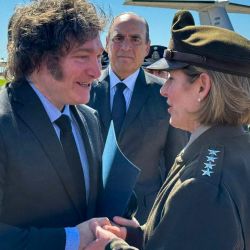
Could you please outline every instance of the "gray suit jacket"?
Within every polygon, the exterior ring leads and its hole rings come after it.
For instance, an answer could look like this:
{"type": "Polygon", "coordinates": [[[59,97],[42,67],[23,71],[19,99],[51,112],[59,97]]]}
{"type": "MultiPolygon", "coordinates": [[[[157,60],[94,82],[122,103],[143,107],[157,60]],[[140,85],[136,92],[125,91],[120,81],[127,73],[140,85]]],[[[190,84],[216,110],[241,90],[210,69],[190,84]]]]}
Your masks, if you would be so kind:
{"type": "MultiPolygon", "coordinates": [[[[185,145],[188,139],[187,133],[169,126],[169,115],[167,111],[167,107],[166,100],[159,93],[162,83],[161,79],[145,72],[141,69],[135,84],[129,108],[119,135],[118,143],[123,153],[136,165],[142,170],[137,184],[135,190],[138,200],[139,209],[136,216],[140,223],[144,223],[155,199],[156,195],[165,179],[170,168],[174,161],[175,157],[185,145]]],[[[108,70],[104,70],[99,83],[93,86],[89,105],[98,111],[104,139],[106,138],[111,119],[110,100],[110,92],[108,70]]]]}
{"type": "Polygon", "coordinates": [[[65,233],[63,227],[73,226],[95,215],[96,205],[101,185],[100,171],[101,157],[103,146],[99,124],[95,111],[84,105],[70,107],[79,125],[86,150],[90,168],[90,191],[87,205],[83,198],[84,189],[77,190],[57,136],[44,108],[36,94],[26,81],[11,83],[11,84],[0,91],[0,249],[32,249],[36,250],[43,249],[64,249],[65,241],[65,233]]]}

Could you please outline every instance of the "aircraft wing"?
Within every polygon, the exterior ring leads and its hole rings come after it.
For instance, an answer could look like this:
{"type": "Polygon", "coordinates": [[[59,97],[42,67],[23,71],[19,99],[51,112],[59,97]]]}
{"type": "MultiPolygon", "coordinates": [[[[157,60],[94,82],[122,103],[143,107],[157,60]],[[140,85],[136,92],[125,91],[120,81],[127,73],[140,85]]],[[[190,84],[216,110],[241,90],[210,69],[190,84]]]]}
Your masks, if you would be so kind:
{"type": "Polygon", "coordinates": [[[167,8],[176,9],[186,9],[200,11],[205,11],[213,6],[224,6],[227,12],[236,13],[249,14],[250,12],[250,6],[235,3],[231,3],[227,0],[219,0],[215,1],[211,0],[190,0],[192,1],[186,0],[150,0],[152,1],[146,0],[125,0],[124,5],[144,6],[155,7],[167,8]]]}

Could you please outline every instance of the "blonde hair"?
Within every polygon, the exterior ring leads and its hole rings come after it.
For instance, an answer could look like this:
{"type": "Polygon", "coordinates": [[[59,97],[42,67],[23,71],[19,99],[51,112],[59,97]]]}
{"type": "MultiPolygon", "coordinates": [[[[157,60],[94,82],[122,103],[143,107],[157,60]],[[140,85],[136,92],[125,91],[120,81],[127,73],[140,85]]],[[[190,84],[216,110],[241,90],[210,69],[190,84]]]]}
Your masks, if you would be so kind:
{"type": "Polygon", "coordinates": [[[197,113],[197,119],[201,124],[206,125],[226,124],[231,125],[241,125],[250,123],[250,77],[241,76],[210,70],[205,69],[193,66],[189,66],[182,70],[190,77],[190,81],[194,82],[201,73],[205,72],[209,75],[211,82],[211,88],[209,93],[207,97],[203,100],[201,104],[201,109],[197,113]]]}

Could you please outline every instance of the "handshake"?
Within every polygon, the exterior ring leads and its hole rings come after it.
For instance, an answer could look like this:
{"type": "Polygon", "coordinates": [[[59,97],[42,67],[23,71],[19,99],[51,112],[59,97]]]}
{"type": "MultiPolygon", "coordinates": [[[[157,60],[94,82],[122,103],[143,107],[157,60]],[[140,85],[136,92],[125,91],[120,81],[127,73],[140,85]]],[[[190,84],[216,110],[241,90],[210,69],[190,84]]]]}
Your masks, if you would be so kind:
{"type": "Polygon", "coordinates": [[[77,225],[80,235],[80,243],[79,250],[104,250],[109,241],[115,238],[119,238],[125,240],[127,233],[127,226],[136,228],[140,226],[138,222],[135,218],[130,220],[122,217],[116,216],[112,219],[115,221],[111,222],[107,217],[99,218],[94,218],[77,225]]]}

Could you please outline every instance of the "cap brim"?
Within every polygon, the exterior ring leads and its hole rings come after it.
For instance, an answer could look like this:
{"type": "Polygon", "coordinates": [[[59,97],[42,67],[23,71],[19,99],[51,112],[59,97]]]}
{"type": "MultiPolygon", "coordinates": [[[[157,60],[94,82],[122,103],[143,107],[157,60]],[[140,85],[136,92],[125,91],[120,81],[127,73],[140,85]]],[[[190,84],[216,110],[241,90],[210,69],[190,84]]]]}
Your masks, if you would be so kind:
{"type": "Polygon", "coordinates": [[[145,68],[155,70],[169,70],[180,69],[185,67],[189,65],[188,63],[181,62],[177,61],[173,61],[167,60],[164,58],[161,59],[152,64],[145,68]]]}
{"type": "Polygon", "coordinates": [[[147,67],[151,65],[153,63],[151,62],[143,62],[142,66],[145,67],[147,67]]]}

